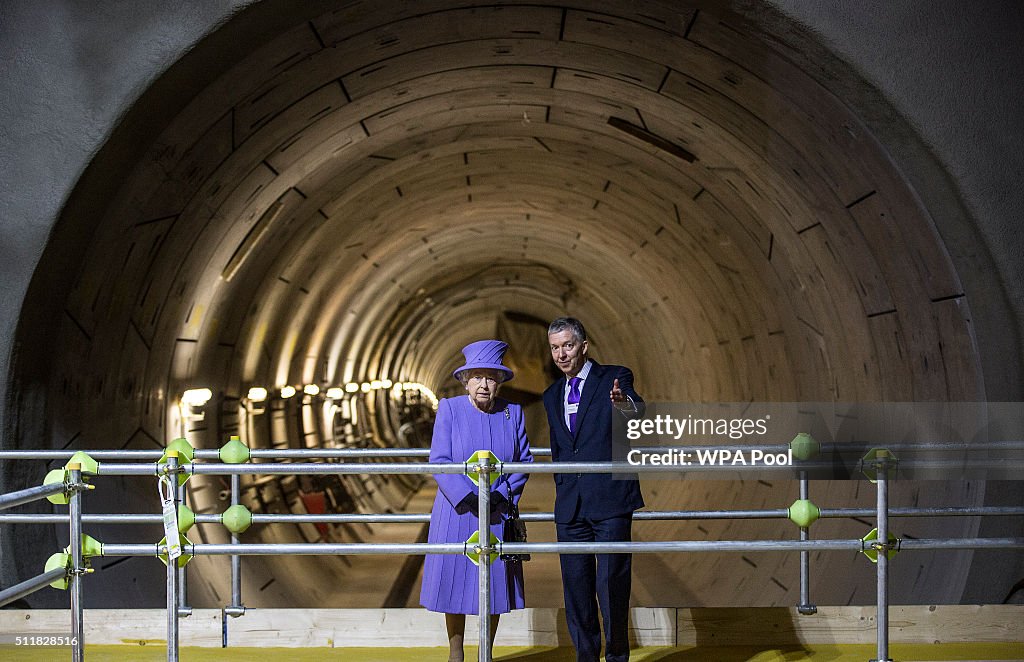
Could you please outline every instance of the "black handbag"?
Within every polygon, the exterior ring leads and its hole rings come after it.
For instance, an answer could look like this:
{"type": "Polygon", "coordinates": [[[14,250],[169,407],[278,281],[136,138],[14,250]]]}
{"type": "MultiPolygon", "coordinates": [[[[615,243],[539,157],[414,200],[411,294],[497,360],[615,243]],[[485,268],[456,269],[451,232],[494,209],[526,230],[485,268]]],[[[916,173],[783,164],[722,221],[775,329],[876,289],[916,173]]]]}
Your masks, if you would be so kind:
{"type": "MultiPolygon", "coordinates": [[[[523,543],[527,542],[527,534],[526,523],[520,518],[520,514],[518,508],[515,504],[509,490],[508,503],[508,518],[503,521],[503,529],[502,542],[511,543],[523,543]]],[[[506,562],[517,563],[531,560],[531,554],[513,554],[503,553],[499,557],[506,562]]],[[[508,489],[507,483],[505,488],[508,489]]]]}

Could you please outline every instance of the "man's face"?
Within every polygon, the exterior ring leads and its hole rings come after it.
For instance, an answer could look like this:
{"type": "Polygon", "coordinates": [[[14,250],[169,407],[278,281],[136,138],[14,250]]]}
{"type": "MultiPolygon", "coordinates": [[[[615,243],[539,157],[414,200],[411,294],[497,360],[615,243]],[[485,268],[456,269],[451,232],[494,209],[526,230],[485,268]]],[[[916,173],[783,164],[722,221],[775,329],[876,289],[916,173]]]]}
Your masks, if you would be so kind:
{"type": "Polygon", "coordinates": [[[571,329],[564,329],[548,336],[552,358],[558,368],[569,378],[576,376],[585,363],[588,345],[586,341],[579,342],[571,329]]]}

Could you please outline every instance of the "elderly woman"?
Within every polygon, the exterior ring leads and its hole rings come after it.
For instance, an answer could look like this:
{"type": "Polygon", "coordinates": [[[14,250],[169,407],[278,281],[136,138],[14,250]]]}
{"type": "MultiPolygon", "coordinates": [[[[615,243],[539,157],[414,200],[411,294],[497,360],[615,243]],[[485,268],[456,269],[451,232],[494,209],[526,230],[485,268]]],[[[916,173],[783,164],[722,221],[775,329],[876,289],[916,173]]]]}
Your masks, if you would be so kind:
{"type": "MultiPolygon", "coordinates": [[[[431,444],[430,461],[441,463],[465,462],[477,450],[489,450],[501,461],[532,462],[521,406],[496,398],[501,385],[513,377],[513,373],[502,363],[508,344],[495,340],[483,340],[467,345],[463,350],[466,363],[452,373],[465,387],[468,395],[440,400],[431,444]]],[[[428,610],[445,613],[451,662],[462,662],[465,614],[479,614],[478,569],[465,555],[425,555],[420,603],[428,610]]],[[[478,529],[478,492],[476,483],[464,474],[435,474],[439,489],[432,509],[428,539],[430,543],[463,543],[478,529]]],[[[498,559],[491,566],[491,630],[492,644],[499,614],[524,607],[522,563],[498,559]]],[[[510,500],[518,505],[528,474],[503,474],[490,486],[491,530],[500,539],[510,500]]]]}

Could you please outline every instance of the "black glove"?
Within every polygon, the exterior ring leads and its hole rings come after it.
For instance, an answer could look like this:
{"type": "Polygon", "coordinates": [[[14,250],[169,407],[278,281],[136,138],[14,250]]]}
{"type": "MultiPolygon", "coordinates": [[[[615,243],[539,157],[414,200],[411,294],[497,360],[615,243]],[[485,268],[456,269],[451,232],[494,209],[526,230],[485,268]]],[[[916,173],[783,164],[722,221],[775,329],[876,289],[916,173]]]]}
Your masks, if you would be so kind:
{"type": "Polygon", "coordinates": [[[477,511],[478,505],[478,496],[474,494],[470,493],[463,498],[459,503],[454,506],[455,510],[459,515],[477,511]]]}
{"type": "Polygon", "coordinates": [[[501,492],[492,492],[490,496],[490,511],[492,514],[496,512],[507,512],[508,508],[508,500],[501,492]]]}
{"type": "MultiPolygon", "coordinates": [[[[471,512],[475,513],[478,509],[479,501],[478,495],[472,493],[467,495],[455,506],[456,513],[463,514],[471,512]]],[[[497,512],[507,512],[508,508],[508,501],[504,495],[499,492],[492,492],[490,495],[490,513],[493,514],[497,512]]]]}

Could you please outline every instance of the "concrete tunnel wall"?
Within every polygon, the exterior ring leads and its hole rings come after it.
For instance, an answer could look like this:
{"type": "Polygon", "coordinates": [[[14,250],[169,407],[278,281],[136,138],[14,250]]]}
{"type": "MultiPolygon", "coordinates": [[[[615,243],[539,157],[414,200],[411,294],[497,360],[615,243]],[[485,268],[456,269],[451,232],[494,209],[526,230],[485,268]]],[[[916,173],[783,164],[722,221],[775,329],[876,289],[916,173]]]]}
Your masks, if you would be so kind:
{"type": "MultiPolygon", "coordinates": [[[[174,401],[184,387],[206,384],[218,392],[214,414],[188,436],[198,446],[217,446],[238,425],[237,403],[250,385],[338,384],[375,378],[421,382],[440,391],[463,343],[491,333],[502,310],[547,319],[567,311],[589,322],[598,358],[633,365],[650,400],[1020,400],[1022,384],[1020,352],[1020,143],[1012,75],[1021,11],[1008,4],[921,13],[913,3],[862,4],[781,2],[768,4],[569,2],[495,8],[440,0],[408,8],[388,3],[302,6],[266,0],[256,3],[118,5],[5,5],[2,43],[11,74],[4,82],[4,314],[5,373],[4,447],[151,447],[177,435],[174,401]],[[692,164],[608,123],[613,117],[695,154],[692,164]],[[245,259],[226,277],[234,255],[245,259]]],[[[756,585],[758,604],[793,604],[795,558],[706,557],[646,559],[637,569],[637,604],[747,604],[756,585]]],[[[999,600],[1023,571],[1019,554],[918,554],[894,580],[896,601],[999,600]]],[[[658,483],[647,490],[649,507],[783,507],[795,497],[788,491],[702,482],[697,489],[658,483]]],[[[827,554],[815,559],[816,598],[823,603],[871,602],[870,568],[860,560],[827,554]]],[[[3,527],[3,584],[29,575],[56,544],[55,532],[3,527]]],[[[966,483],[952,487],[900,485],[906,503],[982,503],[1015,498],[1014,486],[966,483]]],[[[120,563],[120,580],[96,591],[95,605],[158,602],[139,584],[147,559],[120,563]]],[[[295,575],[267,604],[300,603],[327,576],[345,577],[344,568],[317,569],[287,561],[275,572],[295,575]]],[[[1013,530],[1019,522],[908,523],[909,535],[956,535],[1013,530]]],[[[705,525],[698,534],[721,538],[789,535],[777,527],[730,522],[705,525]]],[[[328,436],[307,410],[280,410],[266,435],[296,436],[292,419],[306,417],[315,444],[328,436]]],[[[218,604],[224,581],[199,561],[198,599],[218,604]]],[[[830,483],[832,505],[871,501],[857,483],[830,483]]],[[[4,465],[0,489],[35,484],[42,473],[4,465]]],[[[862,535],[863,524],[830,522],[821,535],[862,535]]],[[[219,509],[213,484],[196,496],[198,506],[219,509]]],[[[97,494],[96,508],[146,507],[97,494]]],[[[644,530],[651,539],[679,535],[665,523],[644,530]]],[[[384,423],[375,432],[390,440],[396,433],[384,423]]]]}

